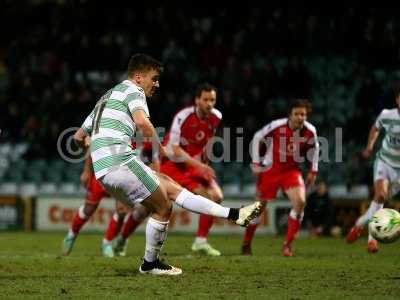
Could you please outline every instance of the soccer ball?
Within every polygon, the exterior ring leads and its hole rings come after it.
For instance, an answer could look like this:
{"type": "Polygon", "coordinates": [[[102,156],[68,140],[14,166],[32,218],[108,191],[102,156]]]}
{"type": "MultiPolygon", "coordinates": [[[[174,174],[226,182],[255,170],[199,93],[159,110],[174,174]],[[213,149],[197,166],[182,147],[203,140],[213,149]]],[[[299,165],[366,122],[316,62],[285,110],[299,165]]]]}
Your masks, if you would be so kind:
{"type": "Polygon", "coordinates": [[[369,223],[369,232],[374,238],[380,242],[385,243],[392,243],[400,237],[400,213],[393,209],[384,208],[377,211],[373,216],[369,223]]]}

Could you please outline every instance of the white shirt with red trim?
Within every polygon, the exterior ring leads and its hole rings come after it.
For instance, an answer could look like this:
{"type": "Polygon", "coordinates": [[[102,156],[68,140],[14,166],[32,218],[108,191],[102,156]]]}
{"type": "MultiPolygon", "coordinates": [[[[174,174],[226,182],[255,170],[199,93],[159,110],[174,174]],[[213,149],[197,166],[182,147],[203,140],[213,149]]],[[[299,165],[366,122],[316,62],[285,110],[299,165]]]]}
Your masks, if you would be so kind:
{"type": "Polygon", "coordinates": [[[265,126],[254,135],[252,146],[252,158],[254,163],[261,164],[266,167],[272,167],[272,170],[280,172],[295,169],[299,169],[299,164],[303,162],[309,162],[312,172],[318,172],[319,148],[318,139],[316,129],[311,123],[305,122],[303,127],[298,130],[292,130],[288,125],[288,119],[284,118],[273,121],[265,126]]]}

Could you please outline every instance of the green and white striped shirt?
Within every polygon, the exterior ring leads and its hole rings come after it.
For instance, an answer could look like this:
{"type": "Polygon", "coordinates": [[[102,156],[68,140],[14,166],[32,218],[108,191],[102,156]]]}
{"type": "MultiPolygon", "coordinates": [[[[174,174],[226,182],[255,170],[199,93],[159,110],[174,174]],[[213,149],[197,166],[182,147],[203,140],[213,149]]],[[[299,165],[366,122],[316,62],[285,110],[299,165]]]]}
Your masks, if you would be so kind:
{"type": "Polygon", "coordinates": [[[385,131],[385,135],[382,144],[381,149],[377,152],[377,157],[381,159],[389,165],[394,168],[400,168],[400,114],[399,109],[395,108],[396,109],[384,109],[380,114],[377,119],[375,123],[376,128],[380,130],[383,128],[385,131]]]}
{"type": "Polygon", "coordinates": [[[132,148],[132,140],[135,135],[136,127],[131,114],[137,110],[143,110],[149,117],[149,112],[144,91],[129,80],[126,80],[111,89],[106,93],[102,97],[97,103],[94,109],[81,126],[87,133],[91,135],[91,146],[90,148],[93,166],[96,178],[100,178],[106,174],[114,167],[127,164],[137,156],[137,152],[132,148]]]}

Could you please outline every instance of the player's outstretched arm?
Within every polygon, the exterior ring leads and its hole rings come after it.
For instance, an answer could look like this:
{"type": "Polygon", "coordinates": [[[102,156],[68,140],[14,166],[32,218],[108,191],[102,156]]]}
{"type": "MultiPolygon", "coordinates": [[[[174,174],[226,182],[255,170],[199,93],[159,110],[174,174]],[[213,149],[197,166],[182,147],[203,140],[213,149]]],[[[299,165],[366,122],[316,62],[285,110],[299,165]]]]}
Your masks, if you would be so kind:
{"type": "Polygon", "coordinates": [[[265,135],[265,133],[269,127],[269,125],[268,125],[256,132],[251,143],[251,157],[252,159],[251,168],[254,175],[257,176],[262,172],[266,169],[265,168],[262,164],[262,158],[260,154],[261,150],[261,146],[264,146],[264,152],[266,152],[266,148],[268,147],[267,143],[262,144],[262,141],[265,135]]]}
{"type": "Polygon", "coordinates": [[[368,137],[368,140],[366,148],[363,150],[362,155],[365,158],[369,158],[371,155],[372,154],[375,143],[379,135],[379,129],[374,125],[373,125],[370,130],[368,137]]]}
{"type": "Polygon", "coordinates": [[[215,172],[211,167],[204,163],[190,156],[181,146],[177,145],[172,145],[173,158],[175,161],[184,163],[189,166],[191,166],[199,170],[205,174],[207,176],[211,178],[215,178],[216,176],[215,172]]]}
{"type": "Polygon", "coordinates": [[[320,149],[318,137],[316,130],[314,130],[313,133],[313,138],[308,141],[310,145],[309,153],[307,153],[307,157],[310,154],[310,156],[306,158],[310,160],[310,169],[305,182],[307,188],[314,186],[317,176],[318,171],[319,155],[319,147],[320,149]]]}

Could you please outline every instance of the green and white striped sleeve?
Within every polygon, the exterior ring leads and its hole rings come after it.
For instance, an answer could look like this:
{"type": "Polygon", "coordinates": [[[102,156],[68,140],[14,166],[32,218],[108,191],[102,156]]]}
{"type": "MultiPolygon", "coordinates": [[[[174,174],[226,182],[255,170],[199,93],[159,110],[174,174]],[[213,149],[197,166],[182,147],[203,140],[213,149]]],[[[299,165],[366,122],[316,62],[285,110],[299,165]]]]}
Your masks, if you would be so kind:
{"type": "Polygon", "coordinates": [[[129,110],[131,114],[138,110],[143,110],[149,118],[149,112],[146,100],[145,94],[140,92],[141,91],[135,91],[135,92],[128,94],[125,98],[123,102],[127,105],[129,110]]]}
{"type": "Polygon", "coordinates": [[[381,130],[383,128],[383,124],[382,119],[384,111],[382,111],[377,118],[375,124],[374,124],[377,129],[381,130]]]}

